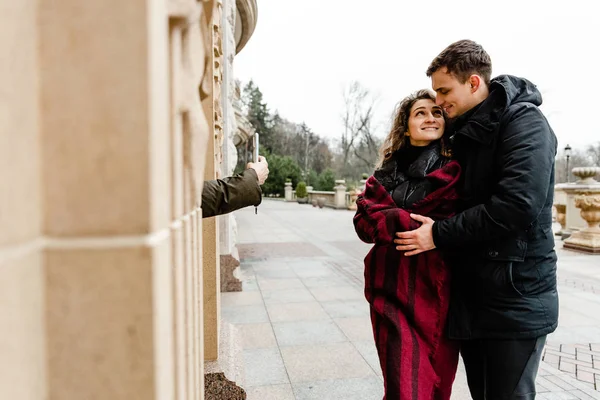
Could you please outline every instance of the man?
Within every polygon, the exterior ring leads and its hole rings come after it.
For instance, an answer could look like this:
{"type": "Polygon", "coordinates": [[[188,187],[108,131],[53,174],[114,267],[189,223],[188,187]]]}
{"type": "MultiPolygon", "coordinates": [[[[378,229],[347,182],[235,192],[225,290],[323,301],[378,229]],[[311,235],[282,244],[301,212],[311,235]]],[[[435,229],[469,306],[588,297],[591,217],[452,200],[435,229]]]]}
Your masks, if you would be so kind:
{"type": "Polygon", "coordinates": [[[542,103],[541,95],[532,83],[524,79],[504,75],[490,80],[492,67],[490,57],[480,45],[470,40],[462,40],[449,46],[433,60],[427,71],[437,95],[436,103],[443,107],[452,120],[453,152],[463,169],[461,180],[461,212],[446,220],[436,221],[414,214],[414,219],[422,223],[421,227],[411,232],[397,233],[396,247],[410,256],[436,248],[444,250],[452,266],[452,297],[447,325],[450,338],[461,340],[461,352],[472,397],[476,400],[515,399],[535,399],[535,380],[546,335],[556,330],[558,317],[558,297],[556,287],[556,257],[551,226],[554,183],[554,163],[558,141],[538,106],[542,103]]]}
{"type": "Polygon", "coordinates": [[[228,213],[251,205],[258,206],[262,200],[262,192],[260,186],[265,182],[268,177],[268,164],[266,160],[263,156],[259,156],[257,163],[248,163],[247,169],[240,174],[222,179],[205,181],[203,187],[201,208],[203,218],[211,217],[228,213]]]}

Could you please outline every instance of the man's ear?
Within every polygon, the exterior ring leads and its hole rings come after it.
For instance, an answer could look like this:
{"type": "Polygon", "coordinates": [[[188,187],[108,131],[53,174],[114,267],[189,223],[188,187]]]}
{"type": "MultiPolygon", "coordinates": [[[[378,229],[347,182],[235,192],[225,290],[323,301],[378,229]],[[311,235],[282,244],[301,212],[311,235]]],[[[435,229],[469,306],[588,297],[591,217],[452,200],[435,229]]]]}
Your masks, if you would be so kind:
{"type": "Polygon", "coordinates": [[[475,93],[479,88],[482,83],[482,80],[480,76],[475,74],[469,77],[469,82],[471,90],[471,93],[475,93]]]}

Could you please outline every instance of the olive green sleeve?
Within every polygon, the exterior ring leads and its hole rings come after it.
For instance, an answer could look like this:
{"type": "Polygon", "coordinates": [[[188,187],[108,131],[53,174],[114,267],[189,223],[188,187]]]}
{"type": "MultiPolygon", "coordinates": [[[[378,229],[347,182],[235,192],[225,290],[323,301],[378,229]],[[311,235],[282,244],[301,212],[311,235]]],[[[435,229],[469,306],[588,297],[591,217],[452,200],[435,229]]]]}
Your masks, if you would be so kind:
{"type": "Polygon", "coordinates": [[[258,206],[262,200],[262,192],[258,182],[258,178],[254,169],[250,168],[237,175],[221,179],[205,181],[203,187],[201,208],[203,218],[211,217],[228,213],[249,206],[258,206]]]}

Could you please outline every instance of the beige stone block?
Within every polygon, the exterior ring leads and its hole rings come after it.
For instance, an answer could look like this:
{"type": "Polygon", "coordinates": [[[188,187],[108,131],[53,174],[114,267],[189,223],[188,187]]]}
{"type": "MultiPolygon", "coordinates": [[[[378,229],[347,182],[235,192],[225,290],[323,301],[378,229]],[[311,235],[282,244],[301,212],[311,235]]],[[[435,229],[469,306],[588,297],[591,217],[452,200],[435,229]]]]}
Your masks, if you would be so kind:
{"type": "Polygon", "coordinates": [[[205,361],[209,361],[217,359],[219,352],[220,299],[220,260],[218,246],[217,218],[208,218],[203,220],[202,244],[203,252],[203,276],[204,340],[204,353],[205,361]]]}
{"type": "Polygon", "coordinates": [[[192,334],[193,336],[191,353],[192,351],[192,393],[196,399],[199,394],[199,375],[202,362],[199,358],[199,348],[202,345],[199,340],[199,332],[201,328],[198,323],[199,301],[199,294],[197,285],[198,275],[198,271],[197,267],[199,256],[198,240],[197,225],[197,221],[194,213],[190,217],[190,225],[192,256],[190,273],[191,279],[191,295],[192,305],[190,312],[192,334]]]}
{"type": "Polygon", "coordinates": [[[37,57],[36,0],[23,0],[16,2],[3,2],[0,6],[0,46],[3,50],[0,55],[0,155],[0,220],[3,227],[0,231],[0,246],[28,241],[40,234],[40,204],[38,108],[38,72],[37,57]]]}
{"type": "Polygon", "coordinates": [[[31,400],[46,399],[46,365],[45,352],[44,301],[43,274],[40,255],[36,250],[17,258],[0,260],[0,328],[0,352],[1,356],[0,369],[0,399],[31,400]]]}
{"type": "Polygon", "coordinates": [[[204,361],[204,330],[203,325],[204,321],[203,316],[203,295],[202,274],[203,276],[202,263],[203,257],[202,250],[203,246],[202,241],[202,222],[201,211],[198,207],[193,215],[194,227],[193,225],[194,239],[194,245],[196,256],[194,267],[194,275],[195,311],[194,315],[195,333],[195,341],[196,379],[196,392],[198,400],[202,397],[204,392],[204,371],[203,367],[204,361]]]}
{"type": "Polygon", "coordinates": [[[194,284],[193,279],[193,262],[194,258],[193,243],[193,236],[191,216],[187,216],[183,221],[183,237],[185,250],[184,255],[184,280],[185,286],[184,290],[185,302],[185,341],[186,387],[186,398],[192,398],[195,390],[194,365],[195,352],[194,347],[195,336],[194,329],[194,309],[193,288],[194,284]]]}
{"type": "Polygon", "coordinates": [[[173,118],[173,125],[171,137],[172,160],[171,163],[171,182],[172,186],[171,193],[172,198],[171,203],[171,219],[175,220],[184,214],[184,188],[183,183],[184,175],[183,152],[183,143],[182,120],[178,114],[177,118],[173,118]]]}
{"type": "Polygon", "coordinates": [[[155,14],[157,2],[142,0],[124,2],[117,0],[85,3],[75,0],[54,1],[43,0],[39,2],[41,109],[44,193],[46,200],[45,231],[52,236],[100,236],[114,234],[133,234],[149,232],[168,223],[169,208],[168,184],[169,167],[165,157],[168,152],[168,94],[166,89],[168,82],[167,61],[159,37],[166,36],[166,30],[154,29],[166,24],[166,17],[155,14]]]}
{"type": "Polygon", "coordinates": [[[175,389],[175,347],[173,326],[175,318],[172,307],[173,289],[172,263],[171,246],[169,240],[163,240],[152,249],[153,300],[154,360],[156,394],[155,399],[160,400],[172,399],[175,389]]]}
{"type": "Polygon", "coordinates": [[[155,337],[153,290],[158,283],[153,280],[153,248],[133,248],[54,250],[46,250],[46,289],[48,373],[50,399],[71,400],[89,399],[134,400],[155,399],[155,370],[155,364],[161,357],[155,357],[154,341],[155,337]]]}
{"type": "Polygon", "coordinates": [[[174,324],[175,350],[175,364],[176,388],[175,399],[184,399],[187,392],[186,337],[186,297],[185,266],[184,262],[185,258],[185,249],[183,225],[176,225],[171,232],[172,255],[173,287],[173,302],[174,324]]]}
{"type": "MultiPolygon", "coordinates": [[[[150,205],[151,231],[167,229],[174,218],[171,214],[171,205],[172,197],[170,193],[172,189],[171,161],[172,155],[170,131],[171,112],[170,106],[169,53],[167,6],[163,0],[137,0],[133,2],[138,11],[143,13],[143,8],[135,3],[142,1],[147,9],[146,21],[148,25],[146,29],[148,36],[146,47],[148,51],[147,67],[149,78],[146,85],[147,89],[147,101],[149,105],[150,163],[150,205]]],[[[118,0],[112,0],[119,6],[113,5],[113,10],[120,10],[121,4],[118,0]]]]}

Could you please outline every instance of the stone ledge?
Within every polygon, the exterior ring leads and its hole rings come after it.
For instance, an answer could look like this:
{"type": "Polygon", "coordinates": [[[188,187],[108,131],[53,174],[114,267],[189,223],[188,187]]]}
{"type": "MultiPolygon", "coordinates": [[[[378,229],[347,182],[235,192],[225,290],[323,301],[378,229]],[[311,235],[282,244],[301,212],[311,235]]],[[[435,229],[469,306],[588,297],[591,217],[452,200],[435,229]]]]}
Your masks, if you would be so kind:
{"type": "Polygon", "coordinates": [[[574,239],[573,235],[565,240],[563,246],[564,249],[578,252],[583,253],[595,255],[600,255],[600,245],[593,244],[593,246],[589,246],[587,242],[581,241],[576,237],[574,239]]]}

